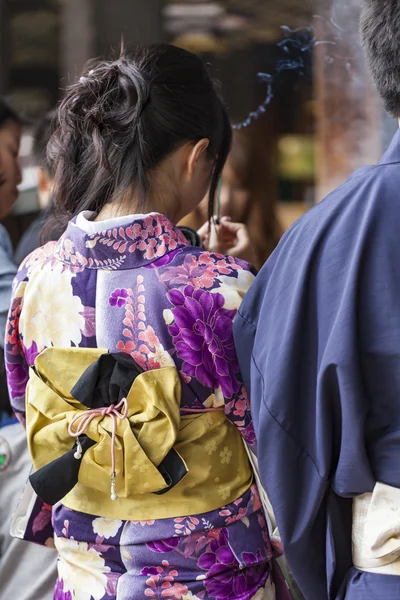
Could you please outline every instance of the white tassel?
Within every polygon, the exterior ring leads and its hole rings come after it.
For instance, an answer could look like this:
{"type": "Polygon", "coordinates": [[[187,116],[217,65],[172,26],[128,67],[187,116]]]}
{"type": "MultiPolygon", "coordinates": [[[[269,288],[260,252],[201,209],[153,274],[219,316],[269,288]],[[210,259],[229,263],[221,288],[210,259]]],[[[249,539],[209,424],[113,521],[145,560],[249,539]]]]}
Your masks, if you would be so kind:
{"type": "Polygon", "coordinates": [[[74,454],[74,458],[78,460],[80,460],[82,457],[82,447],[80,443],[79,439],[77,439],[77,449],[75,453],[74,454]]]}
{"type": "Polygon", "coordinates": [[[114,471],[111,476],[111,494],[110,498],[114,501],[118,499],[118,495],[117,495],[115,487],[116,485],[115,481],[116,477],[116,473],[114,471]]]}

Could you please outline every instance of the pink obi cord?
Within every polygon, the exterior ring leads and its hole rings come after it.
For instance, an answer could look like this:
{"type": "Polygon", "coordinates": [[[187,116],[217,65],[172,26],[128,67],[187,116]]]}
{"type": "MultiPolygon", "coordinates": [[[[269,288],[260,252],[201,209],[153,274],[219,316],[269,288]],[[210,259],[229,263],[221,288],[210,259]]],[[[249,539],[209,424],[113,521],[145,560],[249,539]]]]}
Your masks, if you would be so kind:
{"type": "Polygon", "coordinates": [[[74,455],[75,459],[80,460],[82,457],[82,447],[79,440],[79,436],[85,434],[92,420],[100,416],[105,417],[110,416],[112,420],[111,458],[112,467],[111,480],[111,499],[116,501],[118,497],[115,490],[116,471],[115,470],[115,445],[117,418],[123,420],[127,418],[128,410],[128,404],[126,398],[122,398],[120,402],[116,405],[112,404],[107,407],[95,409],[90,409],[75,416],[72,420],[68,427],[68,432],[72,437],[77,438],[77,449],[74,455]],[[76,431],[73,430],[73,425],[77,423],[76,431]]]}

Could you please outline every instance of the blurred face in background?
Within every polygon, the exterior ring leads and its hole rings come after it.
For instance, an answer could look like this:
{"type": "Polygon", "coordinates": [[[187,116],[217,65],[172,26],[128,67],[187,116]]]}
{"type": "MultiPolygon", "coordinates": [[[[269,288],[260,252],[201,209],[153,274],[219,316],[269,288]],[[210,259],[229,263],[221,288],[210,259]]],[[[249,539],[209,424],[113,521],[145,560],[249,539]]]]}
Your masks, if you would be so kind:
{"type": "Polygon", "coordinates": [[[220,216],[228,216],[235,222],[244,222],[246,214],[250,201],[250,191],[242,186],[239,178],[228,160],[223,172],[220,201],[220,216]]]}
{"type": "Polygon", "coordinates": [[[18,159],[21,131],[20,125],[11,120],[7,120],[0,128],[0,219],[8,214],[18,197],[18,191],[17,186],[21,183],[22,177],[21,170],[18,159]]]}
{"type": "MultiPolygon", "coordinates": [[[[230,217],[235,222],[239,223],[245,221],[246,216],[251,199],[251,194],[249,189],[244,188],[240,179],[230,163],[229,158],[223,170],[220,197],[220,217],[230,217]]],[[[203,219],[207,220],[208,200],[208,192],[199,206],[203,219]]]]}

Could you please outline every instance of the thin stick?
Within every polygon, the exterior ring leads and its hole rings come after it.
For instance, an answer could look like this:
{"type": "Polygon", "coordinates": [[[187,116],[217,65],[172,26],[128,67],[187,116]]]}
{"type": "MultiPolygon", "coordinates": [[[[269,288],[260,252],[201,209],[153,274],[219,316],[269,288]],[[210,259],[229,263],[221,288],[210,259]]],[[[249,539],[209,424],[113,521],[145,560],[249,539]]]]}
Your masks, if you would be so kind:
{"type": "Polygon", "coordinates": [[[222,181],[222,177],[220,177],[219,180],[217,190],[217,195],[216,214],[216,218],[215,223],[218,225],[220,222],[221,202],[221,197],[222,181]]]}

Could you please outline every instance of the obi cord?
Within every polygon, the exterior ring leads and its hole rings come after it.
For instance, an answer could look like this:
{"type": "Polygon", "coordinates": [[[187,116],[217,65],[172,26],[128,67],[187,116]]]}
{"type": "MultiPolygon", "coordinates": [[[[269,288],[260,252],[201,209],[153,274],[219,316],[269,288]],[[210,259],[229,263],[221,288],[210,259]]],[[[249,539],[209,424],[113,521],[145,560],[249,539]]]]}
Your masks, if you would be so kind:
{"type": "Polygon", "coordinates": [[[116,477],[115,464],[115,449],[116,427],[116,418],[123,420],[127,417],[128,409],[126,398],[122,398],[120,402],[116,405],[112,404],[107,407],[89,410],[85,413],[76,415],[73,419],[68,427],[68,431],[71,436],[77,438],[77,450],[74,454],[74,458],[78,460],[82,459],[82,447],[79,440],[79,436],[85,433],[92,420],[98,416],[110,416],[112,421],[111,459],[112,466],[111,475],[111,499],[116,501],[118,497],[115,490],[115,481],[116,477]],[[76,431],[73,430],[73,425],[77,423],[76,431]],[[123,409],[122,413],[118,412],[123,409]]]}

